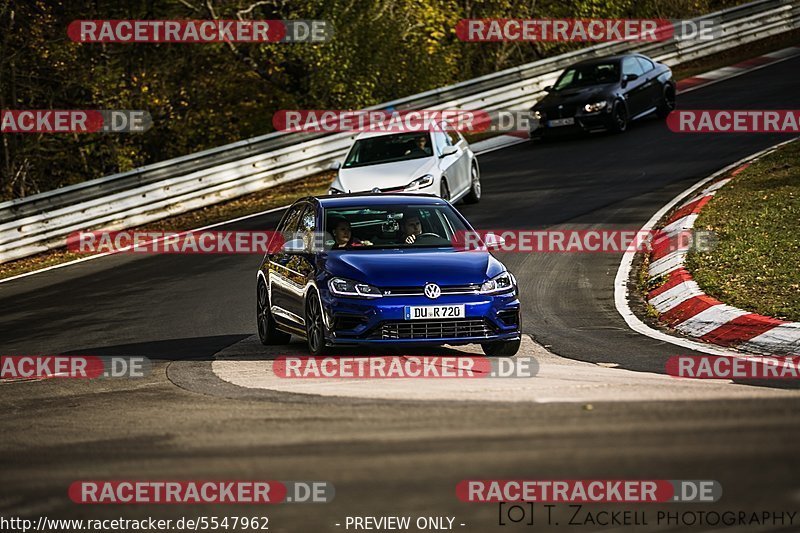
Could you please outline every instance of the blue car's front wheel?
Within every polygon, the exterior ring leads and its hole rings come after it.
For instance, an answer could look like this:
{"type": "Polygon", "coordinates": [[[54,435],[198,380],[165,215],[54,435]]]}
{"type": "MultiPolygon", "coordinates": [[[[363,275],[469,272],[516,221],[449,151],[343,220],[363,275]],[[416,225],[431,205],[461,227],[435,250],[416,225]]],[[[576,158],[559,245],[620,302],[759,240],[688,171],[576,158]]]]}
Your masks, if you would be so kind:
{"type": "Polygon", "coordinates": [[[307,342],[310,351],[312,355],[322,355],[325,351],[326,345],[325,345],[323,313],[318,295],[314,291],[310,291],[307,297],[305,318],[307,342]]]}
{"type": "Polygon", "coordinates": [[[521,344],[521,339],[517,339],[508,341],[500,341],[485,343],[481,345],[484,352],[487,356],[494,357],[513,357],[518,351],[521,344]]]}
{"type": "Polygon", "coordinates": [[[288,344],[290,340],[291,335],[278,330],[273,317],[270,311],[270,307],[268,291],[265,283],[263,279],[259,279],[257,289],[257,329],[260,342],[265,345],[288,344]]]}

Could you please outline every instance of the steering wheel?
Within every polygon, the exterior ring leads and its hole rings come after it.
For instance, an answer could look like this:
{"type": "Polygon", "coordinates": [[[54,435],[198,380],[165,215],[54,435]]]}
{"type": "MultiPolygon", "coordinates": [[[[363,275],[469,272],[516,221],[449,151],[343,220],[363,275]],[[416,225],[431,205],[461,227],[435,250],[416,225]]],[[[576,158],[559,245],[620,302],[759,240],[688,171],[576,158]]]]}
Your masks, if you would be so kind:
{"type": "Polygon", "coordinates": [[[416,236],[414,243],[418,243],[423,240],[428,239],[441,239],[443,238],[439,235],[435,233],[431,232],[426,232],[420,234],[416,236]]]}

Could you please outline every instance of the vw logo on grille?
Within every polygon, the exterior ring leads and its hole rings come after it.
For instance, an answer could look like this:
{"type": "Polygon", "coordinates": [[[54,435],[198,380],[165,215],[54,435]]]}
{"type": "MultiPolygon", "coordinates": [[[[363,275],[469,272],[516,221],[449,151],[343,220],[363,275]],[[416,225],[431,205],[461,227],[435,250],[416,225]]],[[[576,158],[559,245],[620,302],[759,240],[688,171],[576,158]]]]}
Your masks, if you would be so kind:
{"type": "Polygon", "coordinates": [[[437,284],[433,283],[427,283],[424,288],[424,293],[428,298],[433,299],[438,298],[441,294],[441,289],[437,284]]]}

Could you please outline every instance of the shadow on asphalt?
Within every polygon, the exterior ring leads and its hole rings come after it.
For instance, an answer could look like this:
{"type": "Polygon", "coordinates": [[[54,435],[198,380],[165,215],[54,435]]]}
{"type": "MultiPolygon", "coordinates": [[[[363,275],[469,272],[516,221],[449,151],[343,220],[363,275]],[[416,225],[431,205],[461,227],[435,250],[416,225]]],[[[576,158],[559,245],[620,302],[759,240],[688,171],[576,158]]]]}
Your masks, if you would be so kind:
{"type": "MultiPolygon", "coordinates": [[[[105,357],[118,356],[118,357],[143,356],[153,360],[173,361],[189,359],[203,361],[211,361],[215,359],[214,354],[253,335],[241,334],[164,340],[106,346],[87,347],[66,352],[62,355],[89,355],[105,357]]],[[[357,356],[365,357],[372,356],[388,356],[411,355],[421,356],[444,355],[479,355],[442,347],[356,347],[332,347],[326,354],[334,357],[357,356]]],[[[225,356],[225,360],[272,360],[282,356],[302,357],[310,355],[304,341],[294,336],[289,344],[264,347],[264,355],[250,352],[239,356],[225,356]]]]}

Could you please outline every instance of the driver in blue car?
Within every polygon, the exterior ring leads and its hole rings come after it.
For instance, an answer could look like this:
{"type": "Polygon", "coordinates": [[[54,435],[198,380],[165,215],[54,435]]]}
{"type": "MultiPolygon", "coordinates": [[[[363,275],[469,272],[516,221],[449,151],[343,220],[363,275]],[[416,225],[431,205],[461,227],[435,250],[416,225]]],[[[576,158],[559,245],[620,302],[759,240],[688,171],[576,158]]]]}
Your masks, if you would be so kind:
{"type": "Polygon", "coordinates": [[[405,212],[402,221],[402,226],[403,234],[405,237],[403,241],[407,244],[413,244],[416,240],[418,235],[423,234],[421,219],[419,213],[415,211],[408,211],[410,212],[405,212]]]}

